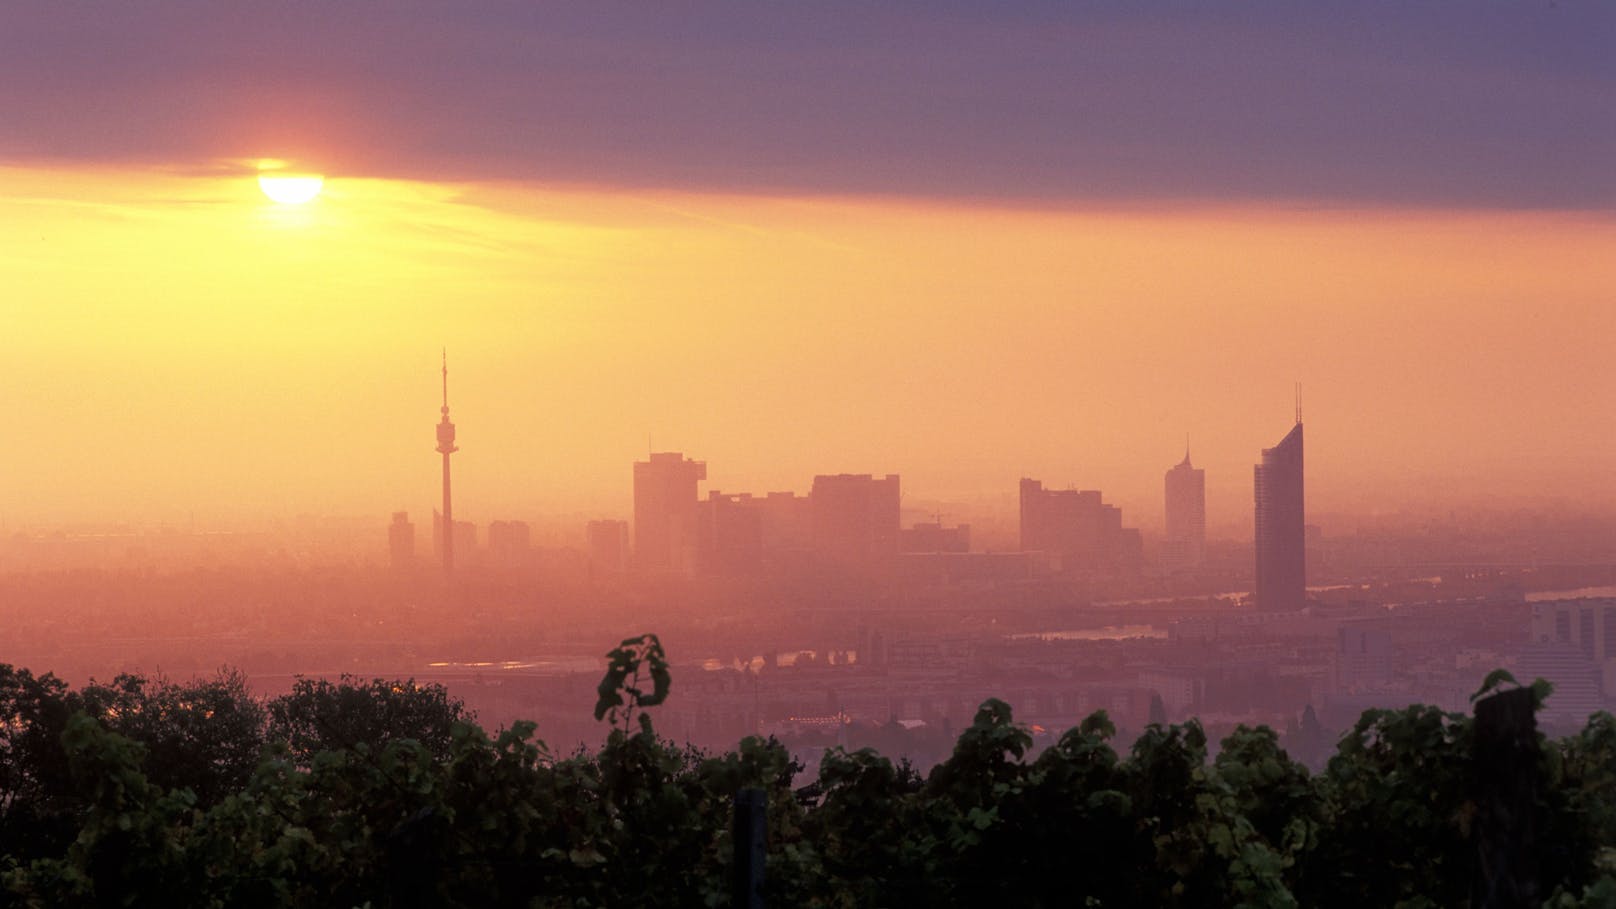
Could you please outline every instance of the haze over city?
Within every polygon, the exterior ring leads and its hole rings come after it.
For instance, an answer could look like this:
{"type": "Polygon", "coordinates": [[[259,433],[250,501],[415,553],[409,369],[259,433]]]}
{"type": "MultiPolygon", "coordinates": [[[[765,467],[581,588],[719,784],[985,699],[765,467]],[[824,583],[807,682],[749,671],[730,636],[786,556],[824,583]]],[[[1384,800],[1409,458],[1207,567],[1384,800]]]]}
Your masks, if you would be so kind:
{"type": "MultiPolygon", "coordinates": [[[[1247,763],[1320,801],[1217,817],[1243,868],[1302,905],[1394,903],[1330,873],[1389,862],[1316,845],[1338,832],[1397,825],[1349,819],[1365,740],[1436,711],[1445,756],[1416,753],[1421,771],[1516,759],[1495,777],[1564,792],[1569,821],[1524,827],[1583,837],[1552,881],[1518,871],[1529,895],[1610,879],[1611,783],[1602,776],[1616,686],[1616,7],[1594,4],[1186,7],[1057,3],[447,4],[406,1],[274,6],[0,4],[0,384],[9,389],[0,475],[0,894],[45,906],[63,894],[163,898],[90,869],[106,823],[63,771],[100,747],[194,809],[150,822],[187,844],[271,765],[303,820],[254,815],[266,843],[342,848],[318,819],[392,809],[387,787],[332,809],[321,773],[414,759],[429,791],[477,760],[526,762],[510,774],[598,774],[608,805],[625,748],[709,801],[685,827],[711,905],[726,874],[758,899],[764,857],[804,889],[773,891],[779,905],[1053,905],[970,888],[1057,885],[1066,873],[969,872],[850,871],[839,800],[880,776],[895,806],[939,798],[984,832],[972,747],[1007,775],[1067,760],[1099,794],[1020,797],[1089,836],[1061,810],[1112,811],[1128,777],[1182,742],[1204,785],[1240,787],[1247,763]],[[1560,748],[1562,776],[1532,783],[1539,748],[1560,748]],[[766,815],[807,819],[763,846],[766,815]]],[[[395,870],[371,880],[353,855],[308,872],[295,855],[242,885],[276,879],[281,902],[479,905],[550,896],[558,905],[643,904],[640,846],[591,828],[576,795],[497,815],[538,832],[419,861],[420,825],[457,823],[442,804],[373,825],[395,870]],[[443,870],[463,867],[525,869],[509,892],[443,870]]],[[[1502,872],[1474,855],[1537,855],[1488,805],[1519,803],[1466,778],[1463,804],[1434,809],[1490,889],[1502,872]]],[[[1136,905],[1188,890],[1172,875],[1093,904],[1136,905]]],[[[1118,839],[1173,826],[1137,792],[1118,839]]],[[[1174,867],[1161,840],[1115,877],[1126,884],[1174,867]]],[[[197,846],[218,905],[240,901],[218,859],[197,846]]],[[[928,840],[903,852],[951,870],[969,863],[928,840]]],[[[517,796],[478,791],[460,818],[517,796]]],[[[1468,876],[1415,858],[1441,887],[1468,876]]],[[[845,818],[901,816],[857,802],[845,818]]]]}
{"type": "Polygon", "coordinates": [[[429,504],[432,466],[415,456],[419,415],[431,411],[438,349],[452,350],[466,439],[460,491],[468,513],[626,513],[625,464],[651,447],[701,453],[718,488],[799,489],[818,471],[902,471],[910,496],[1001,505],[1021,474],[1106,490],[1134,512],[1154,514],[1155,470],[1192,436],[1215,524],[1243,534],[1253,447],[1286,424],[1293,381],[1302,381],[1315,427],[1311,495],[1320,509],[1384,511],[1554,501],[1609,510],[1616,437],[1595,416],[1616,404],[1607,358],[1616,323],[1612,217],[1609,21],[1593,9],[1402,12],[1398,24],[1272,7],[1259,27],[1214,16],[1030,7],[990,17],[966,8],[698,13],[500,8],[464,16],[393,6],[384,30],[356,10],[256,24],[207,7],[106,11],[82,28],[71,11],[27,4],[9,11],[3,60],[0,221],[9,349],[0,369],[15,395],[0,514],[7,526],[102,521],[234,521],[305,513],[377,513],[429,504]],[[265,158],[326,176],[319,199],[299,208],[266,200],[253,179],[265,158]]]}

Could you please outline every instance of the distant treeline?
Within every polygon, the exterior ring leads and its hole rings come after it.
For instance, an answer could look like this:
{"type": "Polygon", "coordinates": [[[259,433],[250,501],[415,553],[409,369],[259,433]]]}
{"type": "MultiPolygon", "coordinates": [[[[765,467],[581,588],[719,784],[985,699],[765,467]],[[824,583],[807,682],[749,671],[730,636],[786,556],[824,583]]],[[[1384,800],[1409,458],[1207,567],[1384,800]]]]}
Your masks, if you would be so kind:
{"type": "Polygon", "coordinates": [[[767,802],[763,900],[772,906],[1319,906],[1616,906],[1616,718],[1600,712],[1576,736],[1548,741],[1532,729],[1547,686],[1515,687],[1498,672],[1479,693],[1475,717],[1424,706],[1366,712],[1317,775],[1289,757],[1269,728],[1238,728],[1211,759],[1200,724],[1151,725],[1124,756],[1112,749],[1113,724],[1097,712],[1039,754],[1004,702],[986,701],[948,759],[925,777],[873,751],[829,751],[811,782],[776,741],[748,738],[727,754],[706,754],[659,739],[644,709],[664,699],[671,683],[657,639],[645,635],[612,651],[594,711],[610,728],[598,753],[552,754],[523,722],[490,738],[441,687],[383,680],[299,681],[291,694],[261,702],[234,671],[183,684],[128,675],[78,688],[0,663],[0,906],[728,906],[733,898],[737,793],[756,788],[767,802]]]}

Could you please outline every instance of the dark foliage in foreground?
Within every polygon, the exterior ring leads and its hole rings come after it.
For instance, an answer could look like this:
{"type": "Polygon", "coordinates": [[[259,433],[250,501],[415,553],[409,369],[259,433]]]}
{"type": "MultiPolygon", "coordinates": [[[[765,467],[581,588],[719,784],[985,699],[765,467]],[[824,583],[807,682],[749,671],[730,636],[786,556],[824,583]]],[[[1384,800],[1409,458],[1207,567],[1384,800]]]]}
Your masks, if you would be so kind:
{"type": "MultiPolygon", "coordinates": [[[[1040,754],[1002,701],[987,701],[949,759],[924,778],[870,750],[829,752],[815,781],[795,790],[793,761],[778,743],[748,738],[733,752],[712,757],[658,739],[641,709],[666,697],[669,683],[659,647],[647,636],[614,651],[596,712],[614,724],[598,754],[553,755],[524,722],[489,739],[439,688],[355,680],[307,684],[266,708],[249,698],[236,674],[183,686],[128,677],[74,691],[52,678],[0,666],[0,899],[25,905],[384,906],[729,905],[732,797],[741,787],[762,787],[768,796],[767,897],[779,906],[1450,906],[1468,904],[1477,854],[1475,720],[1428,707],[1366,712],[1319,775],[1289,758],[1271,730],[1241,728],[1225,740],[1212,761],[1200,725],[1151,726],[1126,755],[1115,753],[1110,722],[1098,712],[1040,754]]],[[[1576,737],[1541,743],[1535,813],[1546,906],[1616,906],[1616,719],[1602,712],[1576,737]]]]}

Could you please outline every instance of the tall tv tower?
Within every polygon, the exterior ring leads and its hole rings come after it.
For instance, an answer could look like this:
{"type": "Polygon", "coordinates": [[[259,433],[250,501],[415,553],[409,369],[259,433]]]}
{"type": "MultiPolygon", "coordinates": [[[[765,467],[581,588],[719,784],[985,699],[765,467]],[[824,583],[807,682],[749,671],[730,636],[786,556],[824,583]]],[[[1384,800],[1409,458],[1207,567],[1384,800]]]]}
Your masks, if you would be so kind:
{"type": "Polygon", "coordinates": [[[445,574],[453,572],[454,527],[452,513],[450,455],[458,450],[455,444],[455,428],[449,417],[449,409],[447,397],[446,348],[443,353],[442,381],[443,385],[443,401],[440,422],[437,426],[437,451],[442,454],[442,562],[445,574]]]}

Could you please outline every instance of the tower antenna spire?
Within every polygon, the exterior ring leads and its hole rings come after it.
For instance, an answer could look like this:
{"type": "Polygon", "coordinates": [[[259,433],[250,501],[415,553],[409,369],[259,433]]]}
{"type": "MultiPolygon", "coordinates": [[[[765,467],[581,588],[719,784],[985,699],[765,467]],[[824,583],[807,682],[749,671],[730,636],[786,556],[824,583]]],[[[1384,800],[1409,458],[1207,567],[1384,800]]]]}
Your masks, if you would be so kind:
{"type": "Polygon", "coordinates": [[[1298,381],[1295,385],[1295,422],[1299,424],[1302,422],[1302,392],[1301,394],[1302,385],[1298,381]]]}
{"type": "Polygon", "coordinates": [[[443,400],[442,411],[446,416],[448,412],[447,393],[447,375],[446,346],[442,351],[442,390],[443,400]]]}

